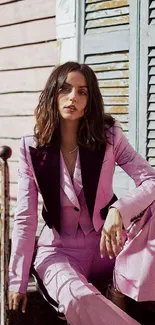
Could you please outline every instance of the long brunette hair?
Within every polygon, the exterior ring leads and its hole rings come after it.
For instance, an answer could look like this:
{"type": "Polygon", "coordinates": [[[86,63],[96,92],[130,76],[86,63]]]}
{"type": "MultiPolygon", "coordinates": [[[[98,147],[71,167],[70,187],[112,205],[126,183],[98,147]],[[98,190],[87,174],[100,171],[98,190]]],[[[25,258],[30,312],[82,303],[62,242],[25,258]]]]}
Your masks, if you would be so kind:
{"type": "Polygon", "coordinates": [[[35,110],[35,114],[36,122],[34,129],[35,138],[38,146],[49,146],[51,141],[52,136],[55,128],[59,126],[59,120],[57,100],[59,92],[67,77],[68,73],[75,71],[81,72],[85,77],[88,89],[88,100],[84,116],[80,120],[78,132],[77,136],[78,143],[90,149],[100,148],[100,144],[106,144],[108,141],[106,136],[106,132],[109,127],[113,126],[115,120],[109,115],[104,112],[104,106],[102,97],[96,76],[92,69],[86,64],[81,64],[77,62],[67,62],[63,64],[58,66],[53,70],[46,83],[45,87],[41,93],[39,98],[39,102],[35,110]]]}

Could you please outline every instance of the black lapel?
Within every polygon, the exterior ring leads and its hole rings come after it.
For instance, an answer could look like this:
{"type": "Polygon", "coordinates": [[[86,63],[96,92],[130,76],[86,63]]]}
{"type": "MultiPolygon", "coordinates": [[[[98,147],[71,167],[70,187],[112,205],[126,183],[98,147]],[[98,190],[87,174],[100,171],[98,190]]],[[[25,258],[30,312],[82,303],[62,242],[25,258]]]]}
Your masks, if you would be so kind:
{"type": "Polygon", "coordinates": [[[83,146],[79,146],[80,161],[81,167],[82,180],[83,184],[84,192],[85,197],[90,216],[92,219],[94,207],[97,189],[101,170],[102,165],[104,158],[105,153],[106,145],[101,145],[100,150],[91,151],[83,146]]]}
{"type": "Polygon", "coordinates": [[[30,152],[33,166],[36,177],[43,199],[44,203],[43,212],[43,216],[47,224],[51,229],[53,225],[59,233],[60,227],[60,170],[60,146],[59,139],[55,140],[53,136],[53,139],[49,147],[36,148],[30,147],[30,152]]]}

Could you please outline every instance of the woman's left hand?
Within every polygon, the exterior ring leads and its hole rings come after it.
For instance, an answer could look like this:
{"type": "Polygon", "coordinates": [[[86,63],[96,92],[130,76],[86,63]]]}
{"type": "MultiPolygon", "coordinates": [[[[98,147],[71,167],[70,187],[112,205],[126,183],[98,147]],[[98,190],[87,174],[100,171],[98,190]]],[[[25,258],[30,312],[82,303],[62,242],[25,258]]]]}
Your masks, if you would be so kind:
{"type": "Polygon", "coordinates": [[[120,249],[121,247],[121,250],[123,246],[122,235],[122,219],[120,214],[118,210],[117,209],[112,207],[113,208],[110,208],[105,222],[102,230],[100,244],[100,251],[101,257],[104,257],[105,253],[105,250],[107,250],[110,259],[111,259],[115,256],[117,256],[120,249]]]}

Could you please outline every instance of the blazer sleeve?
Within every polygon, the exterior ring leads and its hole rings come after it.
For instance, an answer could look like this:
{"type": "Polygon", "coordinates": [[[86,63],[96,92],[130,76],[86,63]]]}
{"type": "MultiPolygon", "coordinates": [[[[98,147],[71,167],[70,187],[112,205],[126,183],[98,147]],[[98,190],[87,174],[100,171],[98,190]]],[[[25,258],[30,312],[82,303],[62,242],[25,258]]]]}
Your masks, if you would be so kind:
{"type": "Polygon", "coordinates": [[[38,192],[33,176],[32,169],[29,165],[26,155],[25,142],[25,138],[22,138],[21,143],[20,151],[19,164],[18,177],[19,175],[18,184],[17,207],[15,216],[13,229],[12,236],[12,241],[11,256],[9,266],[9,290],[22,293],[26,293],[29,277],[29,273],[33,254],[35,241],[35,237],[37,228],[37,222],[38,192]]]}
{"type": "Polygon", "coordinates": [[[145,209],[155,200],[155,171],[144,158],[141,157],[132,147],[123,133],[121,128],[118,123],[114,128],[114,154],[116,163],[134,180],[136,187],[130,191],[121,198],[116,201],[112,206],[118,209],[122,217],[124,226],[127,229],[131,224],[132,219],[137,216],[142,214],[145,209]]]}

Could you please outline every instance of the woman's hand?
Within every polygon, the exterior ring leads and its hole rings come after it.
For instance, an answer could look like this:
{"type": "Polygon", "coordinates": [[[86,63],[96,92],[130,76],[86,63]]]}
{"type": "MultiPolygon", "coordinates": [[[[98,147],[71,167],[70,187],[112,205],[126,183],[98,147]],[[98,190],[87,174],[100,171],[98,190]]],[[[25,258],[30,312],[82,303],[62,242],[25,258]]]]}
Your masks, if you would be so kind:
{"type": "Polygon", "coordinates": [[[22,312],[25,313],[26,309],[27,302],[27,298],[26,294],[21,293],[19,292],[9,291],[8,294],[9,310],[19,311],[18,310],[20,305],[20,307],[22,312]]]}
{"type": "Polygon", "coordinates": [[[123,249],[121,248],[123,247],[122,234],[122,220],[121,216],[119,212],[116,208],[110,208],[105,222],[103,228],[101,235],[100,246],[100,251],[101,257],[104,257],[105,251],[106,249],[107,251],[110,259],[112,259],[115,255],[117,257],[119,248],[123,249]]]}

